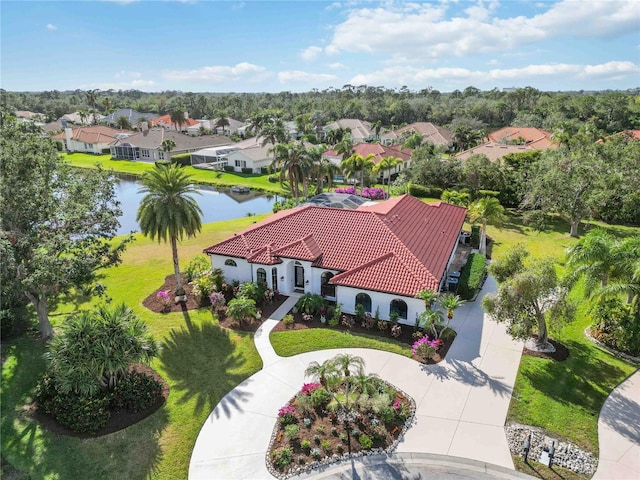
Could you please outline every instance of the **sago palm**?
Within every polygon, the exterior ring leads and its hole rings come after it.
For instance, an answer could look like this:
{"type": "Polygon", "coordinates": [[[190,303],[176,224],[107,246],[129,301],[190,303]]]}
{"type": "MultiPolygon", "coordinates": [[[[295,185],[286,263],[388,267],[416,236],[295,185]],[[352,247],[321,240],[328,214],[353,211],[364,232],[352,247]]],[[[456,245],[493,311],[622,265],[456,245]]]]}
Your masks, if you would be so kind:
{"type": "Polygon", "coordinates": [[[174,271],[177,286],[176,295],[184,295],[180,273],[177,242],[185,236],[189,238],[195,236],[201,229],[202,210],[191,194],[199,194],[190,176],[179,165],[175,164],[171,166],[157,166],[153,170],[146,172],[142,179],[142,187],[139,191],[146,194],[142,200],[136,218],[140,225],[142,233],[153,240],[157,238],[158,242],[170,242],[172,251],[174,271]]]}

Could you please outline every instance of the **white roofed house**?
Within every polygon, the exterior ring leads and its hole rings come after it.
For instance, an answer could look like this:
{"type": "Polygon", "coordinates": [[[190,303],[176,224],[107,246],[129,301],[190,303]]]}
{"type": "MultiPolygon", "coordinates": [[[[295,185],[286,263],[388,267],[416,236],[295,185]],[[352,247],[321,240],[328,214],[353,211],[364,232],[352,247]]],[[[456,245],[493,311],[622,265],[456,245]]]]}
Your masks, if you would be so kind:
{"type": "Polygon", "coordinates": [[[354,144],[372,141],[374,140],[374,133],[369,122],[356,119],[339,119],[332,123],[326,125],[323,129],[323,134],[326,135],[328,131],[341,129],[349,131],[352,141],[354,144]]]}
{"type": "Polygon", "coordinates": [[[232,168],[237,172],[247,172],[249,168],[253,173],[261,173],[263,168],[269,167],[273,161],[273,156],[270,152],[272,145],[269,143],[263,146],[262,139],[254,137],[235,144],[233,146],[239,148],[226,156],[227,165],[232,168]]]}

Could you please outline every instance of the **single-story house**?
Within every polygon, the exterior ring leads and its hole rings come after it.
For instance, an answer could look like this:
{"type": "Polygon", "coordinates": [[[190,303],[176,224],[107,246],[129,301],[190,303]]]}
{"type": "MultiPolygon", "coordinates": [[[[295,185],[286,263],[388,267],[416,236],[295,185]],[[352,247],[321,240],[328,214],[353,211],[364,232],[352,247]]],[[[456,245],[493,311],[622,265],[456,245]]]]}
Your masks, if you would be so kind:
{"type": "Polygon", "coordinates": [[[66,114],[61,117],[61,120],[78,125],[92,125],[100,123],[104,117],[104,116],[98,113],[87,113],[86,116],[81,116],[79,112],[75,112],[70,114],[66,114]]]}
{"type": "Polygon", "coordinates": [[[381,137],[381,143],[387,145],[399,143],[404,136],[413,132],[420,134],[425,142],[431,143],[437,146],[442,146],[448,149],[452,144],[452,132],[446,128],[438,126],[430,122],[416,122],[404,127],[384,133],[381,137]]]}
{"type": "Polygon", "coordinates": [[[171,120],[171,115],[167,114],[153,119],[149,121],[149,127],[161,127],[170,130],[183,131],[192,126],[200,124],[197,120],[189,118],[187,111],[184,114],[184,119],[182,124],[178,125],[171,120]]]}
{"type": "Polygon", "coordinates": [[[518,145],[502,144],[491,142],[487,142],[459,153],[454,157],[461,160],[465,160],[474,155],[484,155],[490,160],[494,162],[511,153],[520,153],[535,150],[527,145],[518,145]]]}
{"type": "MultiPolygon", "coordinates": [[[[358,154],[365,158],[370,154],[374,155],[373,159],[374,164],[378,164],[383,158],[390,157],[399,158],[404,162],[391,171],[385,171],[380,176],[386,180],[389,176],[409,167],[411,164],[412,149],[404,149],[399,145],[388,146],[375,143],[360,143],[353,146],[353,153],[358,154]]],[[[331,149],[323,153],[324,158],[339,166],[342,161],[342,155],[331,149]]]]}
{"type": "Polygon", "coordinates": [[[233,143],[228,137],[217,135],[194,137],[174,131],[160,128],[141,131],[125,139],[116,141],[111,147],[111,155],[113,159],[138,160],[152,162],[159,160],[169,160],[173,155],[197,151],[205,148],[229,145],[233,143]],[[165,151],[162,145],[167,138],[174,141],[175,145],[169,153],[165,151]]]}
{"type": "Polygon", "coordinates": [[[372,132],[371,123],[357,119],[340,119],[323,127],[323,135],[326,135],[329,130],[338,130],[341,128],[345,130],[349,130],[352,141],[355,144],[374,140],[374,132],[372,132]]]}
{"type": "Polygon", "coordinates": [[[243,122],[231,118],[227,118],[229,125],[224,127],[216,126],[218,120],[217,118],[213,120],[201,119],[196,120],[197,124],[187,127],[186,132],[190,135],[195,136],[200,135],[200,129],[203,128],[208,131],[213,131],[219,134],[228,136],[235,133],[238,133],[238,129],[243,126],[243,122]]]}
{"type": "Polygon", "coordinates": [[[219,170],[223,170],[228,164],[227,156],[231,153],[238,150],[237,144],[234,144],[225,146],[205,148],[191,153],[191,165],[209,169],[219,170]]]}
{"type": "Polygon", "coordinates": [[[263,167],[268,167],[273,161],[273,156],[269,151],[274,146],[269,143],[263,146],[263,137],[254,137],[234,144],[236,150],[226,155],[226,161],[228,166],[232,166],[236,172],[242,172],[242,168],[250,168],[253,173],[260,173],[263,167]]]}
{"type": "Polygon", "coordinates": [[[99,125],[73,128],[65,127],[63,132],[52,136],[52,138],[63,142],[64,150],[70,152],[83,152],[95,154],[100,154],[104,151],[111,148],[113,144],[121,139],[125,139],[134,134],[132,131],[114,129],[110,127],[99,125]]]}
{"type": "Polygon", "coordinates": [[[427,204],[407,194],[375,204],[365,204],[354,210],[309,205],[282,211],[203,251],[211,257],[212,267],[222,269],[226,280],[265,282],[268,287],[284,294],[312,292],[342,305],[343,313],[355,313],[356,305],[361,304],[367,312],[378,312],[381,319],[389,320],[391,312],[398,313],[400,323],[413,325],[418,314],[424,310],[424,302],[414,297],[422,290],[440,291],[444,286],[457,248],[466,213],[465,208],[442,202],[427,204]]]}
{"type": "Polygon", "coordinates": [[[125,117],[129,121],[130,125],[134,126],[138,125],[142,121],[146,121],[148,122],[158,117],[158,114],[148,113],[141,113],[133,109],[129,108],[123,108],[125,109],[120,109],[106,116],[101,122],[111,125],[115,125],[120,117],[125,117]]]}
{"type": "Polygon", "coordinates": [[[557,148],[557,144],[553,142],[551,138],[552,134],[548,131],[533,127],[505,127],[488,134],[489,141],[494,143],[506,145],[525,145],[533,149],[540,150],[545,150],[551,148],[557,148]]]}

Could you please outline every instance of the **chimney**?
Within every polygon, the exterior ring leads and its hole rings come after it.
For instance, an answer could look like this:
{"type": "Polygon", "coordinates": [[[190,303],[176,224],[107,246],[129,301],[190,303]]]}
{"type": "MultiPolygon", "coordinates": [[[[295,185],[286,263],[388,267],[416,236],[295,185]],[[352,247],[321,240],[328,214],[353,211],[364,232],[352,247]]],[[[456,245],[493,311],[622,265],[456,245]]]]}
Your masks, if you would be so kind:
{"type": "Polygon", "coordinates": [[[71,146],[71,142],[73,134],[72,129],[68,127],[65,127],[64,132],[65,130],[65,135],[67,147],[67,150],[70,150],[71,146]]]}

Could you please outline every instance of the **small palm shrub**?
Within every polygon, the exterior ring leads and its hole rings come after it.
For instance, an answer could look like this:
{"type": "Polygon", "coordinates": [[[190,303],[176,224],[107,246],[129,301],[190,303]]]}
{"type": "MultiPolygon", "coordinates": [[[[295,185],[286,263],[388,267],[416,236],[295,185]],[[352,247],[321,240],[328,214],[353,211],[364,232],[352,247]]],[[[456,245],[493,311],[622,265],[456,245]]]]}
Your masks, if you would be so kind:
{"type": "Polygon", "coordinates": [[[272,451],[272,460],[274,465],[278,468],[282,469],[290,465],[292,461],[293,451],[291,447],[285,446],[272,451]]]}

